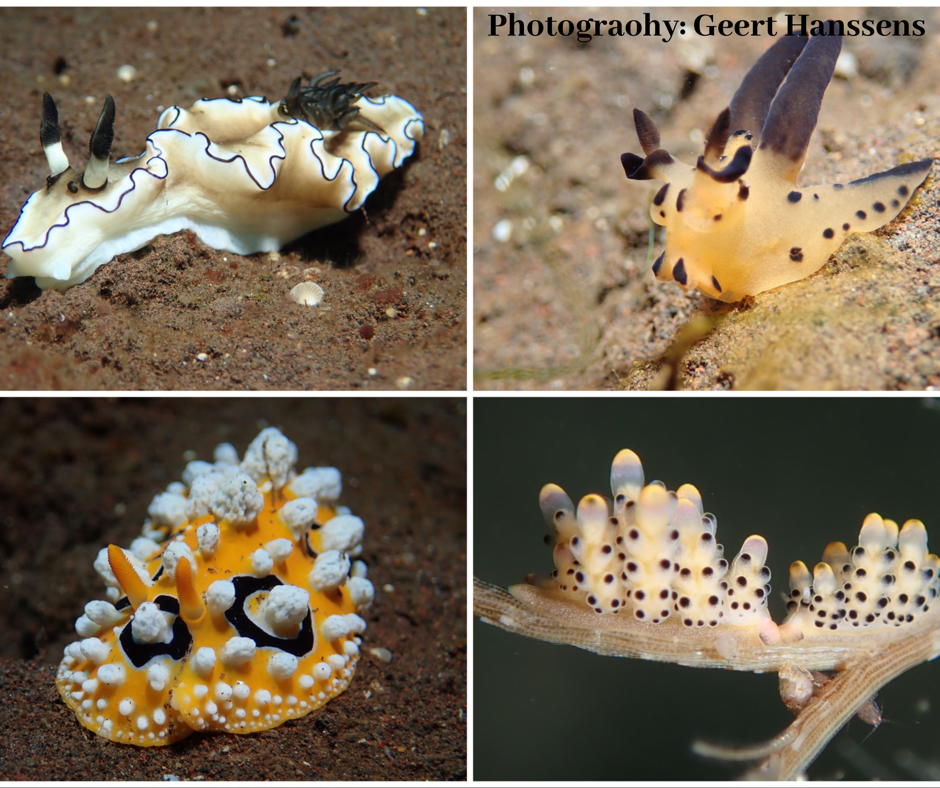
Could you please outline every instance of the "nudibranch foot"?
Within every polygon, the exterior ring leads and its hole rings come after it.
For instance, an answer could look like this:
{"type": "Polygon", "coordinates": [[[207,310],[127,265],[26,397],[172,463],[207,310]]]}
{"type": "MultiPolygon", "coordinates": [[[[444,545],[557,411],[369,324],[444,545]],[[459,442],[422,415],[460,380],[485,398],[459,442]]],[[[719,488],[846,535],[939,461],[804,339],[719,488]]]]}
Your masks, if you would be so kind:
{"type": "Polygon", "coordinates": [[[356,669],[365,622],[358,614],[370,605],[375,593],[359,555],[364,531],[362,520],[335,503],[342,489],[339,471],[324,466],[296,473],[297,448],[280,431],[268,427],[254,440],[241,461],[228,443],[216,448],[215,462],[189,462],[182,479],[154,498],[142,535],[126,551],[112,544],[101,551],[94,565],[108,589],[108,599],[89,602],[75,626],[80,639],[67,646],[55,680],[62,697],[86,728],[113,741],[141,746],[164,746],[198,731],[254,733],[306,715],[346,689],[356,669]]]}
{"type": "Polygon", "coordinates": [[[822,267],[852,232],[870,232],[895,219],[927,176],[934,160],[916,161],[845,184],[797,187],[796,183],[841,46],[841,38],[830,21],[829,34],[810,37],[803,33],[782,37],[752,66],[728,107],[718,117],[707,136],[704,153],[694,167],[679,161],[660,147],[660,134],[651,118],[634,109],[634,125],[646,158],[627,152],[620,159],[629,180],[661,179],[665,184],[654,197],[650,211],[654,222],[667,228],[667,248],[652,267],[655,277],[730,303],[809,276],[822,267]]]}
{"type": "Polygon", "coordinates": [[[275,250],[312,231],[339,221],[361,208],[381,179],[412,155],[425,130],[422,116],[411,104],[393,95],[370,99],[363,93],[377,83],[341,83],[328,71],[303,88],[296,78],[284,99],[272,104],[261,97],[201,99],[188,109],[171,105],[160,116],[140,155],[109,161],[114,132],[115,104],[109,95],[91,137],[89,163],[81,173],[71,168],[62,147],[55,104],[49,93],[44,94],[39,136],[51,171],[45,186],[31,195],[2,246],[11,259],[6,276],[34,276],[39,288],[64,290],[83,281],[116,255],[136,251],[157,236],[190,229],[206,246],[243,255],[275,250]]]}

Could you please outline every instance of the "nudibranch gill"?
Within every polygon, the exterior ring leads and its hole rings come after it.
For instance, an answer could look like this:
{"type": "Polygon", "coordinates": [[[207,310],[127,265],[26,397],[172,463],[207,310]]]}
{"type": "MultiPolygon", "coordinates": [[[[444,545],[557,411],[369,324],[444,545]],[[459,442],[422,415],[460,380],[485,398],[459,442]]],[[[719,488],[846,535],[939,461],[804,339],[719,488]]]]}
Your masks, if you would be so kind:
{"type": "Polygon", "coordinates": [[[834,71],[842,41],[831,20],[824,35],[788,34],[775,43],[748,72],[728,107],[720,114],[708,134],[704,152],[694,167],[676,160],[660,146],[660,134],[651,118],[635,108],[634,124],[645,158],[626,152],[620,158],[628,180],[664,180],[651,205],[652,221],[667,228],[667,247],[652,266],[655,276],[728,303],[804,278],[821,268],[851,232],[871,232],[897,217],[927,175],[933,159],[912,162],[849,183],[798,187],[797,181],[819,113],[823,96],[834,71]]]}
{"type": "Polygon", "coordinates": [[[112,741],[143,746],[164,746],[202,730],[252,734],[308,714],[346,689],[356,668],[365,621],[359,614],[373,602],[374,590],[361,560],[363,521],[335,502],[341,492],[341,474],[333,467],[316,467],[296,473],[297,447],[275,428],[266,428],[251,442],[242,461],[229,443],[216,447],[213,462],[193,461],[187,465],[182,479],[154,498],[142,534],[125,550],[114,545],[101,549],[93,565],[107,587],[107,600],[90,601],[75,626],[80,639],[67,646],[55,680],[61,695],[84,727],[112,741]]]}
{"type": "Polygon", "coordinates": [[[140,155],[109,161],[115,118],[115,102],[108,96],[90,140],[90,161],[81,173],[72,168],[63,149],[55,102],[47,92],[43,98],[40,139],[51,171],[45,185],[30,196],[1,248],[12,258],[6,276],[34,276],[39,288],[64,290],[83,281],[116,255],[140,249],[158,235],[190,229],[206,246],[239,254],[273,251],[313,230],[339,221],[362,206],[382,177],[403,164],[425,132],[422,116],[410,103],[392,95],[371,99],[363,93],[377,83],[340,83],[335,71],[322,74],[306,87],[296,78],[284,99],[272,104],[262,97],[201,99],[188,110],[172,105],[161,114],[140,155]]]}

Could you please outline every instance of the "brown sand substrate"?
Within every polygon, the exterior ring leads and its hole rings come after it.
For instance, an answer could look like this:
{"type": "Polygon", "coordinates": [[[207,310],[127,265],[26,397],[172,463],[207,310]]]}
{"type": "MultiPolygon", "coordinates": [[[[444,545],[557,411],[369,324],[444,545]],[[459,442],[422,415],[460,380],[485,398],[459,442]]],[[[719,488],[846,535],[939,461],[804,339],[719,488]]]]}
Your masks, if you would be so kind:
{"type": "Polygon", "coordinates": [[[0,751],[0,780],[148,780],[173,774],[182,779],[253,780],[466,780],[466,438],[464,402],[457,399],[208,399],[53,399],[0,401],[0,523],[0,726],[6,739],[0,751]],[[343,502],[366,522],[363,558],[376,589],[376,603],[367,611],[362,660],[347,692],[307,716],[258,735],[194,735],[172,746],[143,749],[109,742],[82,727],[58,696],[53,672],[86,601],[103,597],[104,587],[91,566],[99,549],[111,542],[125,546],[139,534],[151,498],[182,474],[188,449],[204,460],[218,442],[232,442],[241,454],[262,426],[279,426],[298,445],[300,467],[329,463],[343,471],[343,502]],[[393,661],[384,664],[367,652],[377,646],[391,650],[393,661]]]}
{"type": "Polygon", "coordinates": [[[85,166],[90,136],[106,93],[114,97],[117,115],[112,158],[139,155],[163,108],[208,97],[261,95],[276,101],[294,78],[341,68],[344,81],[378,82],[371,95],[397,94],[423,112],[427,134],[403,167],[385,178],[362,210],[337,225],[313,232],[274,255],[239,256],[205,247],[186,232],[158,238],[139,252],[119,256],[64,294],[38,291],[27,278],[0,284],[0,389],[156,390],[463,389],[466,384],[466,13],[464,9],[335,9],[184,8],[0,9],[0,40],[4,78],[0,84],[0,234],[7,236],[28,196],[42,185],[49,172],[38,138],[42,93],[48,90],[56,100],[65,150],[74,166],[85,166]],[[315,310],[291,302],[286,294],[304,278],[320,283],[327,295],[315,310]],[[137,79],[127,84],[117,79],[117,69],[125,63],[136,67],[137,79]]]}

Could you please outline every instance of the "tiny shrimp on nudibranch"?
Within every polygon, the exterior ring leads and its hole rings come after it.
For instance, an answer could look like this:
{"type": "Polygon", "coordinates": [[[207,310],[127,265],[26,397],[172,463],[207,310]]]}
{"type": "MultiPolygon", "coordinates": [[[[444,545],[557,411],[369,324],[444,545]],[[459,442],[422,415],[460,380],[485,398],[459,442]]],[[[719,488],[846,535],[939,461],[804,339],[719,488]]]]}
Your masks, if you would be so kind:
{"type": "Polygon", "coordinates": [[[635,108],[634,123],[645,158],[625,152],[620,159],[629,180],[660,180],[666,183],[654,196],[650,211],[653,222],[668,229],[666,249],[652,265],[656,277],[729,303],[806,277],[821,268],[852,232],[871,232],[897,217],[929,172],[934,159],[912,161],[849,183],[800,187],[796,184],[843,41],[831,20],[823,32],[810,38],[804,33],[783,36],[750,69],[729,105],[718,117],[707,136],[704,153],[694,167],[677,160],[661,147],[659,131],[651,118],[635,108]]]}
{"type": "Polygon", "coordinates": [[[187,110],[175,105],[163,111],[141,154],[110,161],[116,105],[108,95],[89,143],[90,159],[83,172],[72,168],[63,149],[56,105],[49,93],[44,93],[39,137],[51,171],[43,187],[31,195],[1,247],[12,259],[6,277],[33,276],[39,288],[64,290],[84,281],[116,255],[139,250],[157,236],[190,229],[206,246],[243,255],[274,251],[309,232],[337,222],[361,208],[382,177],[403,164],[424,134],[423,117],[411,104],[396,96],[368,97],[363,93],[378,83],[340,83],[335,71],[325,72],[303,87],[297,77],[282,100],[270,104],[264,97],[201,99],[187,110]]]}
{"type": "Polygon", "coordinates": [[[296,472],[297,448],[277,428],[266,428],[251,442],[242,461],[229,443],[217,446],[213,462],[193,461],[187,465],[182,479],[154,498],[142,534],[125,550],[113,544],[99,552],[94,567],[107,587],[107,600],[90,601],[75,624],[80,639],[67,646],[55,680],[61,695],[84,727],[112,741],[143,746],[169,745],[197,731],[258,732],[308,714],[346,689],[356,668],[365,621],[358,615],[373,602],[374,590],[361,560],[363,521],[335,503],[342,490],[340,471],[328,466],[296,472]]]}

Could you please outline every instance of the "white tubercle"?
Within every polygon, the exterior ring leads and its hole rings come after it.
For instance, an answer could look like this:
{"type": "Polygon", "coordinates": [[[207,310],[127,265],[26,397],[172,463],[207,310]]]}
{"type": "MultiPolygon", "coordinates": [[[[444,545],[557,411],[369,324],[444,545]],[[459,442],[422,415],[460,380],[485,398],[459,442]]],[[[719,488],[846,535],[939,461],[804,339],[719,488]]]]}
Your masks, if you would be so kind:
{"type": "Polygon", "coordinates": [[[320,530],[321,544],[323,550],[336,550],[348,552],[361,544],[364,533],[364,524],[361,518],[351,515],[337,515],[323,526],[320,530]]]}
{"type": "Polygon", "coordinates": [[[278,512],[279,517],[286,527],[290,529],[295,541],[300,541],[316,519],[318,508],[315,500],[308,497],[300,497],[286,503],[278,512]]]}
{"type": "Polygon", "coordinates": [[[349,621],[343,616],[333,615],[325,619],[321,625],[320,629],[321,633],[325,639],[330,641],[346,637],[351,633],[349,621]]]}
{"type": "Polygon", "coordinates": [[[240,465],[242,471],[259,483],[265,479],[270,478],[276,489],[281,489],[287,483],[289,474],[298,458],[296,445],[292,442],[278,429],[271,427],[263,430],[250,444],[240,465]]]}
{"type": "Polygon", "coordinates": [[[321,553],[316,559],[314,565],[309,575],[309,582],[313,591],[320,592],[332,591],[344,583],[350,570],[349,558],[342,552],[334,550],[321,553]]]}
{"type": "Polygon", "coordinates": [[[212,557],[218,548],[220,543],[220,528],[214,523],[204,523],[197,528],[197,538],[198,548],[203,557],[207,559],[212,557]]]}
{"type": "Polygon", "coordinates": [[[374,587],[370,581],[363,577],[357,576],[349,577],[348,583],[347,583],[351,599],[359,610],[363,610],[369,607],[373,603],[375,594],[374,587]]]}
{"type": "Polygon", "coordinates": [[[280,538],[267,542],[263,547],[277,564],[287,560],[293,550],[294,544],[290,539],[280,538]]]}
{"type": "Polygon", "coordinates": [[[186,523],[188,518],[187,511],[187,499],[181,495],[168,492],[157,494],[148,508],[148,513],[155,524],[176,528],[186,523]]]}
{"type": "Polygon", "coordinates": [[[221,659],[224,665],[232,668],[239,667],[246,664],[254,658],[256,651],[256,644],[251,638],[237,636],[229,639],[222,648],[221,659]]]}
{"type": "Polygon", "coordinates": [[[282,681],[286,680],[292,677],[298,668],[298,658],[285,652],[275,652],[269,659],[267,665],[267,669],[269,673],[275,680],[282,681]]]}
{"type": "Polygon", "coordinates": [[[215,447],[213,454],[213,460],[217,465],[238,466],[240,462],[238,452],[232,444],[228,443],[222,443],[215,447]]]}
{"type": "Polygon", "coordinates": [[[181,558],[186,558],[195,573],[197,564],[191,548],[182,541],[173,541],[167,547],[162,556],[162,565],[169,578],[174,579],[177,564],[181,558]]]}
{"type": "Polygon", "coordinates": [[[274,561],[270,553],[262,548],[260,548],[251,555],[252,572],[258,577],[265,577],[271,572],[274,567],[274,561]]]}
{"type": "Polygon", "coordinates": [[[227,522],[234,527],[246,527],[252,524],[264,506],[264,497],[259,491],[256,483],[250,476],[242,472],[225,479],[209,501],[209,508],[212,514],[218,519],[227,522]]]}
{"type": "Polygon", "coordinates": [[[159,544],[152,539],[145,537],[138,537],[132,541],[129,551],[142,561],[147,561],[159,552],[161,548],[159,544]]]}
{"type": "Polygon", "coordinates": [[[215,464],[199,460],[195,460],[188,463],[182,474],[182,480],[186,487],[191,487],[193,482],[198,476],[212,473],[215,469],[215,464]]]}
{"type": "Polygon", "coordinates": [[[171,631],[165,614],[153,602],[143,602],[135,611],[131,626],[134,640],[138,643],[152,644],[170,642],[171,631]]]}
{"type": "Polygon", "coordinates": [[[342,492],[341,475],[338,469],[331,467],[318,467],[314,468],[307,468],[293,480],[289,484],[290,490],[299,497],[308,497],[317,500],[331,501],[339,498],[342,492]]]}
{"type": "Polygon", "coordinates": [[[211,615],[216,616],[220,616],[234,604],[236,594],[234,585],[231,581],[225,580],[217,580],[210,584],[206,592],[206,604],[211,615]]]}
{"type": "Polygon", "coordinates": [[[125,614],[118,610],[110,603],[100,600],[93,600],[85,605],[85,616],[92,621],[103,627],[108,627],[113,625],[122,619],[125,614]]]}
{"type": "Polygon", "coordinates": [[[194,671],[202,678],[207,678],[211,675],[217,659],[216,653],[211,647],[200,647],[194,654],[192,663],[194,671]]]}
{"type": "Polygon", "coordinates": [[[299,587],[291,585],[279,585],[272,590],[262,604],[261,609],[261,615],[268,626],[280,637],[291,637],[295,635],[309,611],[310,596],[308,592],[299,587]]]}

